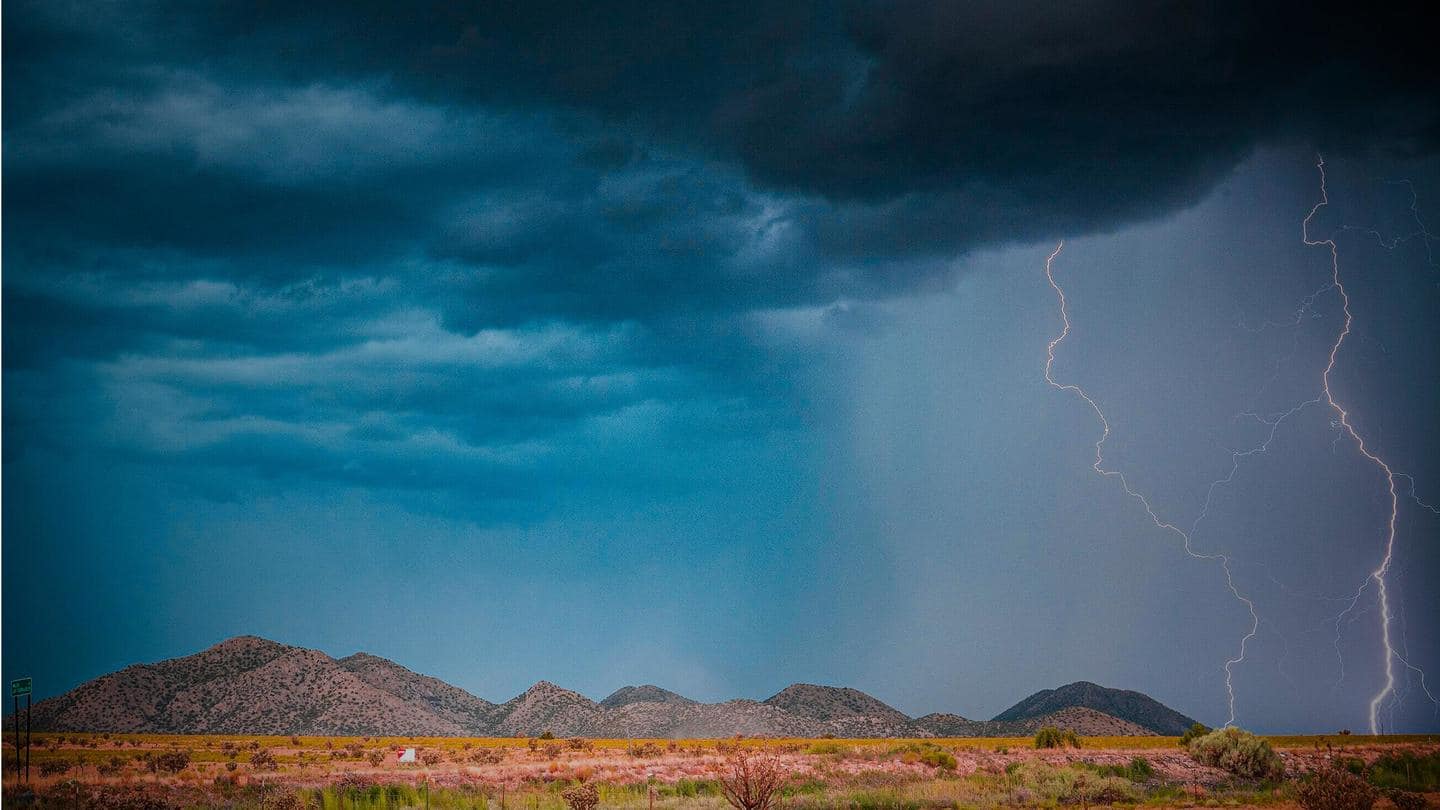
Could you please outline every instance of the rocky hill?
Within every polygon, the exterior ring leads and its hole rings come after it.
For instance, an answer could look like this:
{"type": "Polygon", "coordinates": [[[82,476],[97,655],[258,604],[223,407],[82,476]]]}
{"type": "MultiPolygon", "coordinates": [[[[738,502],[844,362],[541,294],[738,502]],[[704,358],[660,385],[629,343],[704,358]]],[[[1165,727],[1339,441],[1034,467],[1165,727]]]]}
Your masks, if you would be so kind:
{"type": "Polygon", "coordinates": [[[697,703],[695,701],[660,687],[648,684],[640,686],[626,686],[617,690],[599,703],[601,707],[611,709],[634,703],[656,703],[681,705],[697,703]]]}
{"type": "Polygon", "coordinates": [[[1028,697],[995,717],[996,721],[1022,722],[1073,707],[1090,709],[1134,724],[1155,734],[1172,736],[1181,734],[1196,721],[1139,692],[1103,687],[1090,682],[1080,681],[1052,690],[1043,690],[1028,697]]]}
{"type": "Polygon", "coordinates": [[[35,704],[32,722],[39,729],[114,732],[272,734],[305,733],[335,735],[393,733],[407,735],[453,735],[466,733],[465,727],[399,695],[376,686],[323,653],[251,637],[236,637],[189,657],[133,666],[83,684],[70,692],[35,704]]]}
{"type": "Polygon", "coordinates": [[[127,667],[35,704],[33,722],[38,730],[172,733],[291,734],[403,736],[536,736],[547,730],[560,736],[655,738],[749,736],[932,737],[1024,736],[1047,724],[1089,735],[1177,734],[1193,721],[1143,695],[1082,683],[1037,693],[991,721],[974,721],[952,714],[931,714],[914,719],[861,690],[797,683],[766,699],[702,703],[653,685],[622,687],[599,703],[543,680],[503,704],[494,704],[457,687],[364,652],[336,660],[322,652],[247,636],[231,639],[189,657],[127,667]]]}
{"type": "Polygon", "coordinates": [[[463,729],[483,728],[490,722],[497,709],[496,705],[438,679],[416,673],[389,660],[365,653],[356,653],[336,662],[370,685],[399,698],[463,729]]]}

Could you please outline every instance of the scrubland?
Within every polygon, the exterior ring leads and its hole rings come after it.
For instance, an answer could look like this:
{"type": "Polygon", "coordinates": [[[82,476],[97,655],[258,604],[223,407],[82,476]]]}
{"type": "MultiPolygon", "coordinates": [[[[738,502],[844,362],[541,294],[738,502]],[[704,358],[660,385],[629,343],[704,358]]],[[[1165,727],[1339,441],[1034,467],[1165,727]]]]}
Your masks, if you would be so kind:
{"type": "Polygon", "coordinates": [[[854,739],[602,740],[580,739],[183,736],[67,733],[35,735],[29,786],[17,782],[11,734],[5,735],[5,807],[158,808],[167,807],[298,808],[475,808],[479,810],[590,810],[598,808],[902,808],[1126,805],[1189,807],[1335,807],[1440,805],[1440,736],[1358,736],[1246,738],[1231,746],[1248,757],[1258,751],[1272,760],[1250,768],[1211,750],[1228,741],[1214,736],[1207,747],[1182,747],[1174,737],[1093,737],[1038,741],[1031,738],[894,740],[854,739]],[[395,761],[402,748],[416,748],[419,762],[407,765],[395,761]]]}

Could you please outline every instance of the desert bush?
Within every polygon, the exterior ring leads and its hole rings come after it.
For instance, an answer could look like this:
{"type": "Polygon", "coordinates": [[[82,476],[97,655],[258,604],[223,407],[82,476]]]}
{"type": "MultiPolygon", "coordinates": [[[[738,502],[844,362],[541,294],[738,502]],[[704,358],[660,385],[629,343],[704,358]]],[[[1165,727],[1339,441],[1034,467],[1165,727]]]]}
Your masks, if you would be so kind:
{"type": "Polygon", "coordinates": [[[1378,787],[1420,792],[1431,792],[1440,791],[1440,751],[1422,755],[1409,751],[1383,755],[1373,762],[1369,770],[1370,781],[1378,787]]]}
{"type": "Polygon", "coordinates": [[[1295,788],[1296,798],[1305,810],[1370,810],[1377,798],[1377,792],[1365,779],[1332,762],[1327,766],[1299,781],[1295,788]]]}
{"type": "Polygon", "coordinates": [[[540,743],[537,738],[527,738],[527,747],[532,751],[538,750],[540,743]]]}
{"type": "Polygon", "coordinates": [[[543,731],[539,736],[539,740],[552,740],[556,739],[556,735],[552,731],[547,729],[543,731]]]}
{"type": "Polygon", "coordinates": [[[172,750],[144,757],[148,768],[152,772],[179,773],[189,766],[191,759],[188,752],[177,750],[172,750]]]}
{"type": "Polygon", "coordinates": [[[716,776],[724,799],[737,810],[769,810],[784,779],[784,774],[779,758],[767,752],[738,749],[728,756],[723,764],[716,768],[716,776]]]}
{"type": "Polygon", "coordinates": [[[98,763],[96,767],[99,774],[103,776],[112,776],[120,772],[124,767],[126,760],[119,756],[112,756],[108,760],[98,763]]]}
{"type": "Polygon", "coordinates": [[[563,791],[561,796],[571,810],[593,810],[599,804],[599,791],[593,784],[583,784],[563,791]]]}
{"type": "Polygon", "coordinates": [[[225,767],[228,772],[235,772],[238,768],[238,763],[233,760],[225,762],[225,767]]]}
{"type": "Polygon", "coordinates": [[[912,743],[893,750],[893,753],[900,753],[902,761],[909,763],[919,762],[934,768],[939,768],[945,770],[955,770],[958,764],[956,758],[948,751],[932,743],[912,743]]]}
{"type": "Polygon", "coordinates": [[[442,752],[436,750],[426,749],[418,752],[418,758],[423,765],[433,767],[441,764],[444,758],[442,752]]]}
{"type": "Polygon", "coordinates": [[[1043,749],[1065,747],[1080,748],[1081,744],[1079,737],[1072,730],[1062,730],[1051,726],[1047,726],[1040,729],[1036,734],[1034,744],[1037,749],[1043,749]]]}
{"type": "Polygon", "coordinates": [[[250,765],[257,770],[274,770],[278,768],[278,764],[273,754],[267,749],[255,749],[249,758],[250,765]]]}
{"type": "Polygon", "coordinates": [[[309,800],[308,794],[304,795],[298,793],[293,790],[278,790],[267,793],[263,798],[260,805],[263,810],[307,810],[313,806],[309,800]]]}
{"type": "Polygon", "coordinates": [[[1284,763],[1266,741],[1250,733],[1234,727],[1227,727],[1193,739],[1188,747],[1191,757],[1202,764],[1220,768],[1242,777],[1251,778],[1278,779],[1284,775],[1284,763]]]}
{"type": "Polygon", "coordinates": [[[158,754],[151,760],[158,771],[168,773],[178,773],[189,766],[192,759],[188,751],[174,750],[158,754]]]}
{"type": "Polygon", "coordinates": [[[575,750],[584,750],[587,746],[587,740],[581,737],[571,737],[566,742],[570,749],[575,750]]]}
{"type": "Polygon", "coordinates": [[[479,748],[471,754],[471,761],[480,764],[497,764],[504,761],[505,757],[504,751],[487,748],[479,748]]]}
{"type": "Polygon", "coordinates": [[[74,767],[74,763],[67,759],[50,759],[40,762],[37,766],[40,776],[52,776],[67,773],[74,767]]]}
{"type": "Polygon", "coordinates": [[[663,752],[660,746],[653,742],[647,742],[637,745],[632,744],[626,751],[632,756],[641,758],[658,756],[663,752]]]}
{"type": "Polygon", "coordinates": [[[372,767],[378,767],[382,765],[386,759],[385,752],[379,749],[372,749],[367,756],[367,760],[372,767]]]}
{"type": "Polygon", "coordinates": [[[1149,760],[1143,757],[1134,757],[1128,765],[1090,765],[1094,772],[1101,776],[1116,777],[1127,779],[1132,782],[1143,782],[1154,776],[1155,771],[1149,760]]]}
{"type": "Polygon", "coordinates": [[[1192,741],[1207,734],[1211,733],[1212,729],[1199,722],[1195,722],[1192,726],[1183,733],[1179,739],[1179,746],[1187,748],[1192,741]]]}
{"type": "MultiPolygon", "coordinates": [[[[170,806],[166,801],[149,793],[137,786],[113,787],[108,786],[90,791],[85,797],[84,806],[92,810],[169,810],[170,806]]],[[[70,802],[63,806],[74,806],[70,802]]]]}
{"type": "Polygon", "coordinates": [[[1084,804],[1128,803],[1138,801],[1140,793],[1130,780],[1115,776],[1105,776],[1081,767],[1057,766],[1042,762],[1015,762],[1006,768],[1006,780],[1011,796],[1012,803],[1027,805],[1084,804]]]}
{"type": "Polygon", "coordinates": [[[301,746],[301,739],[297,736],[291,736],[290,741],[292,747],[297,747],[301,746]]]}
{"type": "Polygon", "coordinates": [[[1423,795],[1415,792],[1395,789],[1385,789],[1381,793],[1393,803],[1398,810],[1425,810],[1427,803],[1423,795]]]}

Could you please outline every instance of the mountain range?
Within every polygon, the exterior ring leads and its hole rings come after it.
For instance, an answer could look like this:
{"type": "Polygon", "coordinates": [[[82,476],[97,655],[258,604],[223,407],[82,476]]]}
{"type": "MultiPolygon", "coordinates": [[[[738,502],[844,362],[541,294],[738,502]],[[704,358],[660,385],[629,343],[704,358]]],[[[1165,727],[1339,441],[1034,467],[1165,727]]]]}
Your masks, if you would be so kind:
{"type": "Polygon", "coordinates": [[[392,661],[362,652],[336,660],[323,652],[242,635],[195,654],[152,664],[137,664],[95,679],[34,705],[32,723],[39,730],[132,733],[357,735],[390,736],[535,736],[547,731],[559,736],[662,738],[710,738],[736,735],[804,737],[923,737],[1024,736],[1047,724],[1089,735],[1176,735],[1195,722],[1144,694],[1079,682],[1033,694],[991,720],[972,720],[953,714],[936,713],[913,718],[861,690],[797,683],[762,701],[741,699],[705,704],[653,685],[625,686],[598,702],[543,680],[505,703],[495,704],[433,677],[418,674],[392,661]]]}

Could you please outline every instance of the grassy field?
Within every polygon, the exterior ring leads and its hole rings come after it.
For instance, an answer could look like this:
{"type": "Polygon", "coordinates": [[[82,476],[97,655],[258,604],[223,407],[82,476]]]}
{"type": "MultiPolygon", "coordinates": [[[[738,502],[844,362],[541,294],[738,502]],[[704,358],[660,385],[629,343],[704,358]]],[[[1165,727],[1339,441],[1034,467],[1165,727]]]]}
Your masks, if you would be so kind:
{"type": "MultiPolygon", "coordinates": [[[[1285,761],[1288,780],[1246,780],[1197,764],[1172,737],[1087,737],[1077,747],[1036,750],[1034,738],[891,740],[861,739],[778,739],[678,740],[261,736],[44,733],[34,735],[30,787],[41,807],[157,808],[218,806],[280,810],[307,808],[445,808],[566,810],[565,790],[594,784],[600,807],[727,807],[717,778],[737,756],[768,757],[784,775],[777,795],[786,808],[914,808],[1040,806],[1107,804],[1163,806],[1293,806],[1295,779],[1339,757],[1363,767],[1386,756],[1404,759],[1385,773],[1401,787],[1440,791],[1427,780],[1440,780],[1440,735],[1371,737],[1359,735],[1285,736],[1267,738],[1285,761]],[[402,748],[417,748],[422,762],[412,765],[395,761],[402,748]]],[[[21,806],[22,786],[15,780],[13,734],[5,735],[5,807],[21,806]]]]}

